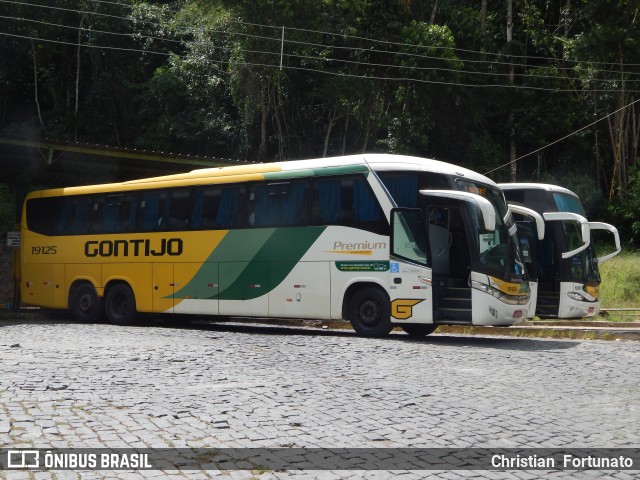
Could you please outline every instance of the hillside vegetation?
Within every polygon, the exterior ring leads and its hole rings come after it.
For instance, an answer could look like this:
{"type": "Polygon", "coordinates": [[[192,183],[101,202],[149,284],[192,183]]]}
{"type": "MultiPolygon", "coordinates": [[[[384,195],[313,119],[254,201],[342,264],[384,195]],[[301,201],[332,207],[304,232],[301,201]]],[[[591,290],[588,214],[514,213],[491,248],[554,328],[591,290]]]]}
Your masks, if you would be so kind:
{"type": "Polygon", "coordinates": [[[413,154],[448,161],[487,174],[497,181],[544,181],[568,187],[583,197],[591,219],[608,219],[622,228],[625,241],[640,241],[638,153],[640,129],[640,7],[636,1],[539,0],[491,2],[484,0],[233,0],[120,0],[116,1],[38,0],[0,3],[0,137],[41,138],[211,156],[257,162],[372,152],[413,154]]]}

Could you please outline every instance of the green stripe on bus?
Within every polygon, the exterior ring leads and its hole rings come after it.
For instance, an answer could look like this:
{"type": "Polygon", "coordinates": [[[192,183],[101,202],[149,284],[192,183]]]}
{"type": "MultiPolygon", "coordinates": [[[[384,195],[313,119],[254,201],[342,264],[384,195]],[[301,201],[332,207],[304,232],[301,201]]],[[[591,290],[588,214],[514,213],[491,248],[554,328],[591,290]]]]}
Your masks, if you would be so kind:
{"type": "Polygon", "coordinates": [[[267,181],[279,180],[283,180],[316,176],[324,176],[346,174],[367,173],[369,170],[366,165],[347,165],[345,166],[334,166],[309,169],[291,170],[285,170],[277,172],[265,172],[264,176],[267,181]]]}
{"type": "Polygon", "coordinates": [[[250,300],[266,294],[278,286],[286,277],[323,232],[325,227],[291,227],[285,228],[251,229],[230,231],[188,284],[173,295],[175,299],[198,298],[228,300],[250,300]],[[219,283],[219,290],[204,296],[198,294],[206,290],[202,286],[212,282],[219,283]]]}

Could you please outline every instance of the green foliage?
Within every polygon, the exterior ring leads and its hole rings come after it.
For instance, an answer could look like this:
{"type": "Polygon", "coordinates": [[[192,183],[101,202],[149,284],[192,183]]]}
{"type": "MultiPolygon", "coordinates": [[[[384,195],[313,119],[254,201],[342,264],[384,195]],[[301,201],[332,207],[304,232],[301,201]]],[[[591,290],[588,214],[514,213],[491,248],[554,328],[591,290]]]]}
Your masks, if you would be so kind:
{"type": "Polygon", "coordinates": [[[630,178],[630,182],[626,190],[623,194],[616,196],[608,206],[608,212],[610,220],[616,225],[621,234],[621,238],[635,245],[640,245],[640,168],[635,168],[631,173],[630,178]]]}
{"type": "Polygon", "coordinates": [[[419,154],[428,150],[431,131],[437,121],[438,100],[432,100],[441,96],[444,90],[452,90],[446,86],[448,79],[455,78],[450,73],[462,68],[462,63],[454,53],[454,40],[452,32],[446,26],[430,25],[423,22],[414,21],[402,30],[401,39],[403,44],[400,48],[396,60],[401,68],[400,72],[417,79],[417,82],[399,86],[396,91],[395,101],[389,114],[389,133],[384,142],[391,152],[419,154]],[[421,60],[425,55],[429,58],[431,66],[423,69],[421,60]],[[442,68],[447,73],[440,73],[442,68]]]}
{"type": "MultiPolygon", "coordinates": [[[[101,2],[62,0],[52,8],[0,3],[4,32],[0,46],[0,134],[125,146],[261,161],[385,151],[433,157],[486,172],[509,162],[511,136],[515,135],[516,157],[552,145],[518,162],[518,180],[532,181],[548,175],[579,194],[590,213],[599,217],[612,181],[617,197],[609,209],[628,239],[640,241],[640,227],[635,225],[637,185],[613,166],[632,167],[639,154],[634,126],[640,124],[639,109],[625,111],[625,116],[594,122],[637,98],[640,69],[640,15],[636,1],[536,1],[514,2],[512,42],[506,43],[506,2],[486,2],[486,12],[478,1],[354,0],[176,0],[101,2]]],[[[509,169],[501,168],[491,174],[496,181],[509,180],[509,169]]]]}
{"type": "Polygon", "coordinates": [[[6,232],[15,230],[16,221],[15,200],[15,193],[11,191],[6,185],[0,185],[0,232],[6,232]]]}
{"type": "MultiPolygon", "coordinates": [[[[637,251],[623,249],[623,251],[617,256],[605,262],[600,265],[600,271],[602,280],[601,289],[601,300],[603,308],[640,308],[640,291],[637,286],[640,285],[640,253],[637,251]]],[[[627,322],[630,317],[626,317],[627,322]]]]}

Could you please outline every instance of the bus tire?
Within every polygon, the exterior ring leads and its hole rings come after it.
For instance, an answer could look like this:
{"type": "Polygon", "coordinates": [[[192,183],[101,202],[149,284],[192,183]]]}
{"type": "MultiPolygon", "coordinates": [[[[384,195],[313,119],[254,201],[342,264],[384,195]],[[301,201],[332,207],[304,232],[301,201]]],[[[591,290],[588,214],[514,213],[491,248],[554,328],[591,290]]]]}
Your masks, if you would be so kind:
{"type": "Polygon", "coordinates": [[[97,323],[104,320],[104,313],[102,301],[92,284],[88,282],[83,282],[74,287],[70,295],[69,303],[70,309],[77,320],[86,323],[97,323]]]}
{"type": "Polygon", "coordinates": [[[348,317],[353,328],[360,335],[366,337],[382,337],[387,335],[393,327],[390,320],[390,302],[386,293],[380,287],[367,287],[359,290],[354,294],[349,303],[348,317]]]}
{"type": "Polygon", "coordinates": [[[109,322],[119,325],[128,325],[134,323],[137,317],[136,304],[134,293],[128,285],[124,283],[117,283],[108,289],[105,299],[105,313],[109,322]]]}
{"type": "Polygon", "coordinates": [[[410,336],[416,338],[420,338],[428,335],[432,333],[437,329],[437,325],[429,324],[407,324],[400,327],[410,336]]]}

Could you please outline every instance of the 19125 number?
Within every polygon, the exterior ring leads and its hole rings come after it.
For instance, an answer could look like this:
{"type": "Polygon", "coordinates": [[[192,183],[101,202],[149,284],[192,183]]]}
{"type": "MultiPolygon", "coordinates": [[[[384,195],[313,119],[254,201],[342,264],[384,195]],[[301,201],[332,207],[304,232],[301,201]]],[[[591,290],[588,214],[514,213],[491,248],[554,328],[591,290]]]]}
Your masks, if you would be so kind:
{"type": "Polygon", "coordinates": [[[49,246],[32,246],[31,251],[32,255],[53,255],[57,253],[57,246],[53,245],[49,246]]]}

